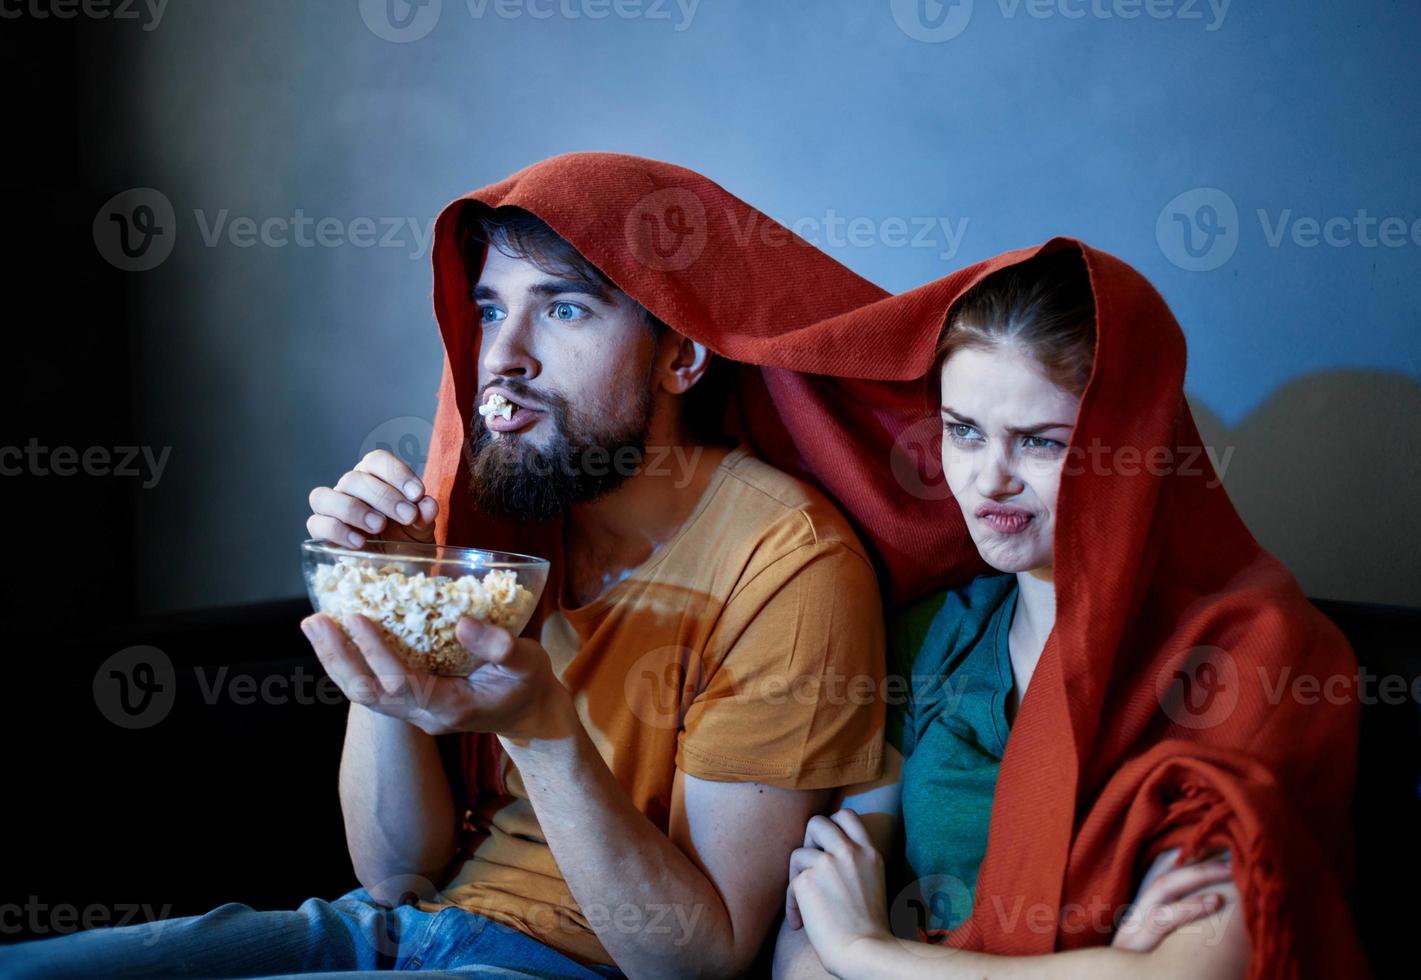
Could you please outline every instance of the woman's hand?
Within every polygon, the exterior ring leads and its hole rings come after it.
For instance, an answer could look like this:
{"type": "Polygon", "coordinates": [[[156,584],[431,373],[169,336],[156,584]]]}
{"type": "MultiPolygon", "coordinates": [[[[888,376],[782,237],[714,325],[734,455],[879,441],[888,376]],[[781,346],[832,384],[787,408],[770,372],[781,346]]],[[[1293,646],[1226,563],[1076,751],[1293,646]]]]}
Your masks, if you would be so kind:
{"type": "Polygon", "coordinates": [[[786,897],[786,920],[791,929],[805,928],[824,967],[837,975],[843,972],[855,955],[879,941],[892,939],[888,920],[884,862],[855,811],[844,808],[830,817],[814,816],[807,825],[804,846],[791,854],[790,879],[786,897]]]}
{"type": "Polygon", "coordinates": [[[1143,890],[1124,918],[1111,943],[1114,948],[1142,952],[1152,952],[1168,934],[1217,912],[1226,904],[1225,892],[1232,892],[1232,870],[1228,852],[1174,868],[1161,874],[1143,890]]]}

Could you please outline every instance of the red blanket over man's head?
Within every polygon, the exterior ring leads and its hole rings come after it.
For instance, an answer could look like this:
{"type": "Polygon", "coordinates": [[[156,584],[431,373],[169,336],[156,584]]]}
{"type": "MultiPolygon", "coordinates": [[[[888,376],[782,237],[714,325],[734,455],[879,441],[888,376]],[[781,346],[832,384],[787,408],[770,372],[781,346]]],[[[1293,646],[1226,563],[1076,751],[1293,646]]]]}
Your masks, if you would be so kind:
{"type": "Polygon", "coordinates": [[[739,363],[728,428],[769,463],[819,484],[849,515],[881,564],[891,605],[968,580],[983,567],[941,478],[930,368],[945,315],[959,296],[988,273],[1054,248],[1078,249],[1085,258],[1096,302],[1098,346],[1060,491],[1055,546],[1058,619],[1013,729],[996,788],[988,850],[979,876],[973,917],[945,941],[997,953],[1032,954],[1109,942],[1110,926],[1098,924],[1128,901],[1148,859],[1170,846],[1231,848],[1252,949],[1250,976],[1354,976],[1365,970],[1343,895],[1350,872],[1349,804],[1357,749],[1357,691],[1315,698],[1297,695],[1298,679],[1354,679],[1357,666],[1344,639],[1306,600],[1291,576],[1252,539],[1219,484],[1183,396],[1184,338],[1162,299],[1136,271],[1109,256],[1067,239],[1000,256],[898,297],[888,296],[705,178],[669,164],[610,154],[576,154],[545,161],[449,205],[435,225],[433,302],[448,353],[426,483],[440,501],[439,540],[472,546],[554,550],[546,529],[498,526],[470,512],[462,454],[475,398],[479,332],[463,250],[467,202],[522,207],[543,219],[635,300],[673,328],[739,363]]]}
{"type": "MultiPolygon", "coordinates": [[[[920,379],[936,339],[923,334],[911,351],[869,326],[831,319],[884,298],[887,294],[700,174],[668,164],[617,154],[577,153],[546,160],[449,205],[437,220],[434,239],[434,302],[447,356],[426,483],[440,502],[439,539],[490,547],[511,543],[513,530],[482,520],[468,508],[467,471],[460,461],[477,390],[478,320],[465,260],[468,202],[523,208],[545,221],[624,291],[664,323],[738,363],[727,429],[769,464],[815,482],[840,504],[880,560],[894,597],[910,598],[944,581],[964,582],[982,567],[954,502],[939,487],[914,495],[902,490],[920,486],[911,451],[937,453],[924,447],[920,422],[926,409],[920,379]]],[[[544,540],[541,532],[525,528],[524,542],[544,540]]]]}

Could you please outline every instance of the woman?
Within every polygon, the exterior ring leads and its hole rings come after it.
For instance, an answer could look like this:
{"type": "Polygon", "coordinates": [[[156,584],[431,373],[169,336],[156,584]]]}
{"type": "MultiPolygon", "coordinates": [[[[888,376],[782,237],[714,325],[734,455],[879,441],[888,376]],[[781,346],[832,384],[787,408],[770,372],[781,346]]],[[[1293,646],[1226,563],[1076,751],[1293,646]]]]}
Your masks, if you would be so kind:
{"type": "Polygon", "coordinates": [[[936,351],[943,473],[981,558],[995,573],[912,604],[895,624],[893,650],[910,692],[890,713],[889,739],[899,750],[880,784],[854,792],[834,816],[813,818],[794,857],[776,966],[783,976],[889,977],[1358,975],[1365,970],[1344,902],[1346,818],[1356,747],[1356,701],[1277,697],[1291,673],[1346,680],[1356,669],[1344,640],[1305,601],[1290,576],[1247,535],[1203,456],[1182,392],[1184,341],[1159,297],[1132,269],[1080,245],[1059,240],[1033,252],[1008,256],[900,298],[919,318],[949,310],[936,351]],[[905,887],[889,892],[885,871],[894,827],[902,834],[905,887]]]}

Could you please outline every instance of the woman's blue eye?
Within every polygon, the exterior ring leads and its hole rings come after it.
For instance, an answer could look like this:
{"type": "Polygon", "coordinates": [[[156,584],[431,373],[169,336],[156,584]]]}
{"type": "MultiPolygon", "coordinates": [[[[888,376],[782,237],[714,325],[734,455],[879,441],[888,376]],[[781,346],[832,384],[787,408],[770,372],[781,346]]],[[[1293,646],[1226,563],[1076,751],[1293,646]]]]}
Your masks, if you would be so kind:
{"type": "Polygon", "coordinates": [[[952,439],[958,443],[980,441],[980,436],[975,427],[967,424],[945,421],[945,428],[952,439]]]}
{"type": "Polygon", "coordinates": [[[1024,439],[1025,448],[1039,450],[1055,451],[1064,448],[1063,444],[1057,441],[1038,436],[1026,436],[1024,439]]]}
{"type": "Polygon", "coordinates": [[[486,324],[499,321],[505,317],[506,313],[497,307],[488,306],[480,308],[480,312],[481,322],[486,324]]]}
{"type": "Polygon", "coordinates": [[[571,320],[581,318],[586,312],[583,308],[575,304],[567,302],[560,302],[553,304],[550,311],[553,318],[561,320],[571,320]]]}

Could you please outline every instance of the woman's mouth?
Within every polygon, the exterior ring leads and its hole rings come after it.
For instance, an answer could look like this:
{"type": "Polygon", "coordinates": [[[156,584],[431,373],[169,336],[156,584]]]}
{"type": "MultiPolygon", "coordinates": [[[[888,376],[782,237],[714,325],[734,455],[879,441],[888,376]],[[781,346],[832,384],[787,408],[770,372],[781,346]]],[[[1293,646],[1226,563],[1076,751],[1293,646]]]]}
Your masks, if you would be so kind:
{"type": "Polygon", "coordinates": [[[1016,534],[1025,530],[1034,519],[1034,515],[1028,511],[1017,508],[994,504],[983,504],[976,509],[975,516],[994,531],[1003,534],[1016,534]]]}

